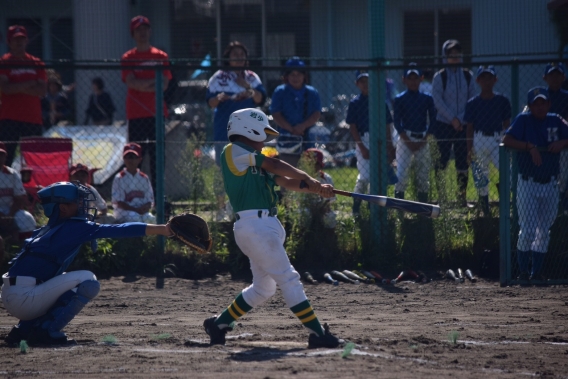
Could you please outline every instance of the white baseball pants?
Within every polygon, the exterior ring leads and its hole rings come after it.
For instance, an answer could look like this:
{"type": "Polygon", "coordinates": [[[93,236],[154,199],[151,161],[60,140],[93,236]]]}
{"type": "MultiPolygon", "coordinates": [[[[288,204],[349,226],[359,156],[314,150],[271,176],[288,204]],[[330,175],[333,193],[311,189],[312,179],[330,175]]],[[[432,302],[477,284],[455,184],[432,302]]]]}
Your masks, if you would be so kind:
{"type": "MultiPolygon", "coordinates": [[[[413,158],[416,167],[417,187],[418,192],[428,192],[429,188],[430,155],[428,143],[427,143],[420,149],[413,152],[407,145],[401,137],[397,143],[396,153],[397,171],[398,183],[395,184],[395,191],[404,192],[408,186],[411,163],[413,158]]],[[[414,142],[424,141],[409,136],[410,140],[414,142]]]]}
{"type": "Polygon", "coordinates": [[[251,269],[253,276],[253,283],[242,291],[244,300],[252,307],[256,307],[275,294],[277,284],[281,290],[288,307],[292,307],[307,299],[298,273],[291,264],[283,245],[286,235],[283,227],[276,217],[268,217],[268,210],[262,210],[262,218],[258,218],[258,210],[250,210],[238,212],[240,219],[235,222],[234,227],[235,240],[240,249],[250,260],[251,269]]]}
{"type": "Polygon", "coordinates": [[[517,205],[520,231],[517,246],[518,251],[527,251],[531,250],[535,252],[547,253],[550,238],[549,231],[556,218],[559,197],[556,179],[546,184],[535,183],[531,180],[523,180],[519,174],[518,178],[517,195],[517,205]]]}
{"type": "Polygon", "coordinates": [[[35,278],[24,276],[20,276],[16,277],[16,284],[12,287],[4,274],[3,279],[4,283],[2,287],[2,302],[7,312],[20,320],[31,320],[46,314],[55,303],[60,296],[66,292],[75,288],[84,281],[93,280],[97,280],[96,276],[89,271],[83,270],[61,274],[37,286],[35,278]]]}
{"type": "MultiPolygon", "coordinates": [[[[491,136],[487,136],[477,131],[474,135],[473,146],[473,152],[475,160],[479,165],[484,175],[490,180],[489,171],[489,165],[490,161],[499,171],[499,145],[501,141],[501,136],[498,132],[491,136]]],[[[489,185],[477,189],[480,196],[488,196],[489,192],[489,185]]]]}

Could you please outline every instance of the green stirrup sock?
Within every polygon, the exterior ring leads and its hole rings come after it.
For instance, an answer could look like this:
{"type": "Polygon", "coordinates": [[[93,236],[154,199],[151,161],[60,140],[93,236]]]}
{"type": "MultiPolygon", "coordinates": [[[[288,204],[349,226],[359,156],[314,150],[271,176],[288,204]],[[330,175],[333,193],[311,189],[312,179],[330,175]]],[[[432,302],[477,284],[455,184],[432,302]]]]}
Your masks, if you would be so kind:
{"type": "Polygon", "coordinates": [[[235,321],[251,310],[252,308],[244,299],[241,292],[235,299],[221,314],[215,321],[215,323],[218,327],[222,329],[228,327],[235,321]]]}
{"type": "Polygon", "coordinates": [[[306,300],[290,308],[293,313],[297,316],[304,326],[314,333],[319,336],[323,336],[323,329],[315,313],[308,300],[306,300]]]}

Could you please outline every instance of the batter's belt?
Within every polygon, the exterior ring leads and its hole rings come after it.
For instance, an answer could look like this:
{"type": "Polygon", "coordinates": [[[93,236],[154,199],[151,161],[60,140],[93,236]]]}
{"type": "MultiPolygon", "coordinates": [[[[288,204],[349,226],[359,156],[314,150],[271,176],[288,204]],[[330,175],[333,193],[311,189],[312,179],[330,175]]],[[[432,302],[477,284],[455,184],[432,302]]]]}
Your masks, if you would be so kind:
{"type": "Polygon", "coordinates": [[[273,217],[277,215],[277,209],[278,208],[274,207],[269,210],[268,209],[254,210],[248,210],[237,212],[235,215],[236,221],[249,218],[257,217],[255,218],[272,217],[273,217]]]}

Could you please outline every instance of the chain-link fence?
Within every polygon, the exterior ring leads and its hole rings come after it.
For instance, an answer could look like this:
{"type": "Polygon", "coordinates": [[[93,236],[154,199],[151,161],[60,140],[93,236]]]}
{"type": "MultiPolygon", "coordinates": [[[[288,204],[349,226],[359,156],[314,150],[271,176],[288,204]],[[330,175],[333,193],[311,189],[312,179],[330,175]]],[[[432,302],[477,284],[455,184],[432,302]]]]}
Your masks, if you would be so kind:
{"type": "MultiPolygon", "coordinates": [[[[99,222],[160,221],[187,208],[214,224],[235,219],[224,190],[218,156],[227,142],[226,125],[230,112],[240,108],[260,107],[283,136],[268,144],[267,154],[278,157],[343,190],[369,193],[373,176],[379,176],[379,194],[441,205],[442,216],[434,221],[390,210],[376,221],[368,205],[340,195],[328,202],[282,190],[278,213],[288,231],[287,250],[299,263],[377,262],[382,265],[424,267],[460,254],[473,263],[483,260],[484,251],[498,251],[499,188],[498,147],[505,129],[524,106],[527,90],[537,85],[553,86],[542,79],[547,59],[527,61],[486,61],[462,66],[424,65],[363,63],[320,66],[317,60],[272,67],[251,66],[238,74],[226,67],[218,71],[184,61],[158,62],[134,60],[127,64],[103,63],[48,64],[46,72],[47,95],[19,99],[19,110],[3,111],[1,131],[7,152],[6,165],[20,172],[29,200],[27,208],[39,224],[43,223],[36,195],[38,188],[56,181],[75,179],[92,185],[99,193],[99,222]],[[384,79],[386,105],[376,103],[377,88],[371,83],[380,73],[384,79]],[[376,111],[380,122],[369,122],[372,111],[376,111]],[[162,148],[156,130],[165,131],[162,148]],[[380,247],[375,244],[377,229],[382,236],[380,247]],[[294,71],[302,74],[299,83],[294,82],[294,71]],[[305,154],[308,149],[317,149],[308,160],[305,154]],[[62,83],[63,72],[74,80],[62,83]],[[165,102],[163,107],[155,108],[156,100],[165,102]],[[157,82],[164,90],[156,93],[157,82]]],[[[30,70],[30,66],[3,65],[0,70],[30,70]]],[[[216,249],[226,251],[229,245],[223,237],[216,249]]],[[[2,108],[12,105],[4,101],[2,108]]]]}

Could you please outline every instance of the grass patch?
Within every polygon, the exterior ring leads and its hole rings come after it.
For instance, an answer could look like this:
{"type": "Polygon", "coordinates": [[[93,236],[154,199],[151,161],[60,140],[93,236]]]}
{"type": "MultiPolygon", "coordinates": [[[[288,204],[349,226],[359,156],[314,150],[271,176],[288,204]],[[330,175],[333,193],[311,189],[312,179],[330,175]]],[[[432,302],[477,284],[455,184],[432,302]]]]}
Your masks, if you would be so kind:
{"type": "Polygon", "coordinates": [[[105,344],[110,345],[114,345],[117,343],[117,339],[115,336],[111,335],[107,335],[103,337],[102,342],[105,344]]]}
{"type": "Polygon", "coordinates": [[[450,342],[450,343],[454,345],[457,344],[458,339],[459,335],[460,334],[456,331],[451,331],[448,335],[448,339],[450,342]]]}

